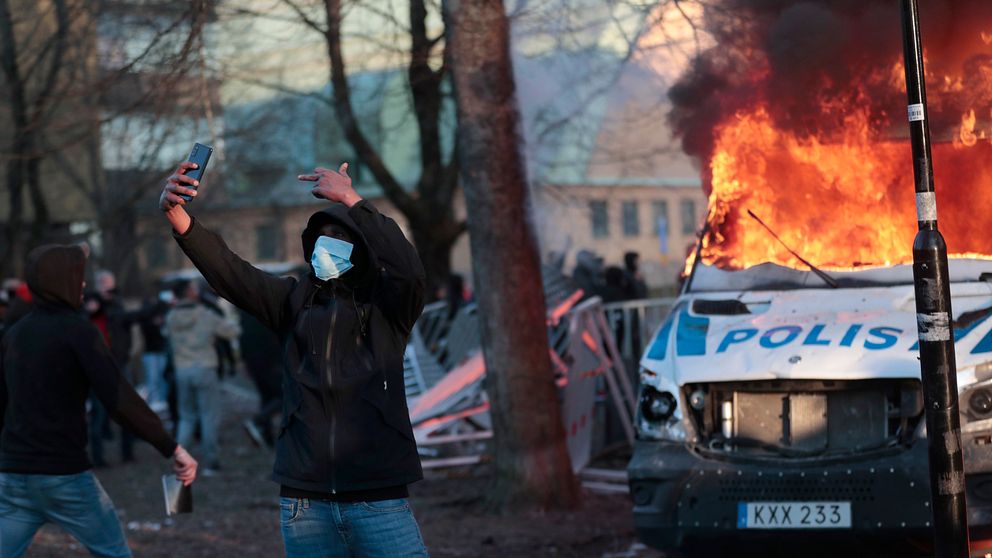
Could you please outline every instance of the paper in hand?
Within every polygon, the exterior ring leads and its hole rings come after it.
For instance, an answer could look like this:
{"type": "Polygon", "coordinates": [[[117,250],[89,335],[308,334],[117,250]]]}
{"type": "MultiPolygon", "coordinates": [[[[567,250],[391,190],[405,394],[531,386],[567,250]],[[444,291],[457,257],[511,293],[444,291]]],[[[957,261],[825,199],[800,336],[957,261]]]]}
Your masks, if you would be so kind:
{"type": "Polygon", "coordinates": [[[166,474],[162,476],[162,483],[166,510],[166,514],[169,516],[180,513],[191,513],[193,509],[193,502],[191,486],[185,486],[172,474],[166,474]]]}

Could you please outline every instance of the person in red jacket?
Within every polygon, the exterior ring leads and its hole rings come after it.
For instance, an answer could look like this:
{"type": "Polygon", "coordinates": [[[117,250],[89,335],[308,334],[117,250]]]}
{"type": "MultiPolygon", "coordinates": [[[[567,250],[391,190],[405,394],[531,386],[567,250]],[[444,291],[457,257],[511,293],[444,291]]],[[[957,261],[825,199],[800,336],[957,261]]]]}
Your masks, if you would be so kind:
{"type": "Polygon", "coordinates": [[[97,556],[131,557],[114,505],[92,472],[86,449],[87,441],[86,400],[91,388],[115,421],[133,431],[173,461],[177,477],[187,485],[194,481],[198,464],[164,429],[161,422],[124,378],[99,330],[80,313],[86,255],[79,246],[45,245],[30,252],[26,277],[33,298],[33,309],[6,333],[0,343],[0,528],[0,557],[13,558],[23,555],[38,529],[47,522],[58,524],[97,556]]]}

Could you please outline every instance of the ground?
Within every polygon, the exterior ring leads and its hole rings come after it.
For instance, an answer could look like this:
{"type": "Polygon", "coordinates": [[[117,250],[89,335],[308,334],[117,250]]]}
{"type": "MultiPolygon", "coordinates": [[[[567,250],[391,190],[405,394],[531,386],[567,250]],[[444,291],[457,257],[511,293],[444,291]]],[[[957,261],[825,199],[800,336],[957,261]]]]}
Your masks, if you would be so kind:
{"type": "MultiPolygon", "coordinates": [[[[96,472],[118,510],[135,557],[283,557],[278,521],[277,486],[268,479],[273,457],[272,451],[255,449],[238,425],[251,411],[252,402],[237,388],[225,391],[225,421],[222,430],[223,472],[217,477],[198,479],[194,486],[194,514],[166,518],[159,477],[168,470],[168,463],[145,443],[138,448],[138,462],[124,465],[112,461],[112,467],[96,472]]],[[[585,493],[583,508],[572,512],[534,513],[496,517],[483,510],[483,497],[490,483],[484,468],[430,473],[427,479],[411,486],[411,504],[419,521],[431,557],[536,557],[657,558],[663,554],[643,548],[636,540],[628,495],[585,493]]],[[[31,558],[88,556],[76,542],[53,526],[47,526],[38,534],[26,555],[31,558]]],[[[115,457],[116,444],[108,443],[108,456],[115,457]]]]}
{"type": "MultiPolygon", "coordinates": [[[[279,528],[278,487],[268,479],[273,459],[272,451],[253,447],[239,425],[254,407],[246,389],[236,383],[225,390],[225,419],[222,434],[223,472],[217,477],[199,478],[194,485],[194,513],[166,518],[160,480],[170,467],[148,444],[139,444],[136,464],[112,463],[112,467],[96,472],[118,510],[135,557],[227,558],[276,558],[284,556],[279,528]]],[[[626,558],[683,558],[681,553],[648,549],[637,542],[628,495],[620,493],[603,494],[585,491],[582,508],[574,511],[496,516],[484,510],[484,496],[491,483],[486,468],[428,471],[426,479],[411,486],[411,502],[432,558],[523,558],[527,557],[626,558]]],[[[830,538],[830,546],[801,540],[791,545],[777,537],[748,549],[732,543],[711,546],[692,555],[697,558],[759,556],[819,558],[842,556],[902,558],[920,553],[892,549],[888,543],[840,536],[830,538]]],[[[46,526],[36,537],[26,556],[30,558],[71,558],[89,556],[75,541],[53,526],[46,526]]],[[[614,452],[611,458],[598,461],[597,466],[623,468],[623,452],[614,452]]],[[[983,557],[992,549],[992,537],[984,537],[981,550],[973,549],[972,556],[983,557]]],[[[116,443],[107,444],[108,457],[115,458],[116,443]]]]}

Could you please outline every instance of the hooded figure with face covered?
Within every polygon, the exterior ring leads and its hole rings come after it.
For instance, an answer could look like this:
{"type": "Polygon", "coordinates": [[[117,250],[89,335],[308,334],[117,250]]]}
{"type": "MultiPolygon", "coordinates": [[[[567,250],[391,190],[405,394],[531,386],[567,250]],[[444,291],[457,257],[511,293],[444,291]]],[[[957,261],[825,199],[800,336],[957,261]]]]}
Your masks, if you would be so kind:
{"type": "Polygon", "coordinates": [[[188,484],[195,478],[196,463],[162,426],[161,422],[126,380],[97,327],[80,313],[86,255],[80,246],[45,245],[32,251],[28,256],[27,283],[33,297],[33,309],[7,332],[0,343],[0,429],[0,557],[20,557],[27,549],[36,531],[46,522],[57,523],[89,549],[92,554],[102,556],[130,556],[124,534],[112,503],[93,474],[87,454],[86,400],[91,389],[115,420],[154,446],[165,457],[173,457],[178,478],[188,484]]]}
{"type": "Polygon", "coordinates": [[[274,277],[254,267],[231,251],[220,237],[189,217],[180,194],[196,196],[195,181],[184,174],[194,163],[183,163],[167,183],[159,201],[180,246],[216,292],[262,322],[279,336],[283,350],[283,416],[277,440],[273,480],[280,484],[281,524],[287,556],[426,556],[419,529],[407,503],[407,485],[423,477],[407,408],[403,377],[403,358],[407,339],[424,305],[425,272],[417,254],[396,223],[354,192],[345,164],[337,171],[320,168],[299,179],[314,182],[312,194],[333,204],[311,216],[302,232],[302,253],[311,270],[303,279],[274,277]]]}

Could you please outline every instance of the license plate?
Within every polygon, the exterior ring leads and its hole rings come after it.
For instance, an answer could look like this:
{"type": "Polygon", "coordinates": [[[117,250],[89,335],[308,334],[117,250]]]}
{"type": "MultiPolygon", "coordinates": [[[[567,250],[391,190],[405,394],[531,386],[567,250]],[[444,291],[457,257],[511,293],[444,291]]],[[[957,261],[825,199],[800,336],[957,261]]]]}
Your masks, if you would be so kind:
{"type": "Polygon", "coordinates": [[[738,507],[738,529],[830,529],[851,527],[851,502],[739,502],[738,507]]]}

